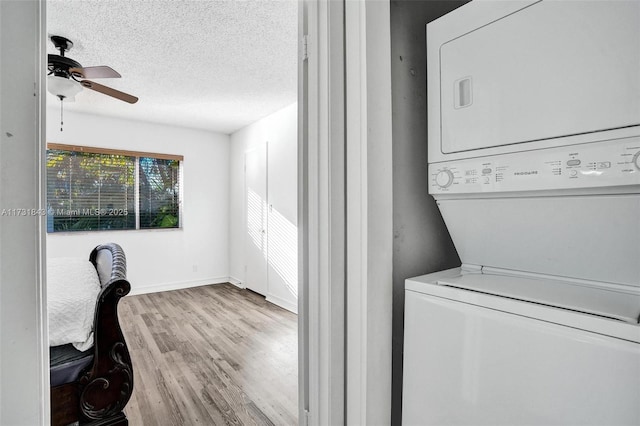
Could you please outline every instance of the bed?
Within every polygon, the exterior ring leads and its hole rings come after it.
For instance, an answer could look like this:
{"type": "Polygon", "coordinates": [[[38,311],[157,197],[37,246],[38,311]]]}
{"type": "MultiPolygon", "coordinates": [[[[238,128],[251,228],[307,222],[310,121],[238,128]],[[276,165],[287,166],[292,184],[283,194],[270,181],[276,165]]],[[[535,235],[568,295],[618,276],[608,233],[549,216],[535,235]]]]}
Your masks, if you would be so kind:
{"type": "MultiPolygon", "coordinates": [[[[124,252],[118,244],[110,243],[97,246],[89,255],[90,267],[96,268],[93,274],[96,278],[95,304],[74,301],[69,297],[81,291],[68,291],[70,279],[63,279],[55,273],[56,267],[67,272],[65,276],[74,276],[78,280],[76,268],[72,261],[51,259],[48,269],[49,298],[50,338],[50,368],[51,390],[51,424],[55,426],[76,423],[83,425],[127,425],[128,421],[123,410],[130,398],[133,390],[133,369],[127,345],[118,321],[117,308],[120,299],[130,292],[130,285],[126,277],[126,260],[124,252]],[[57,302],[67,314],[81,306],[73,315],[79,318],[83,315],[93,316],[88,332],[84,331],[88,338],[83,340],[73,336],[67,344],[55,337],[59,324],[65,322],[51,315],[57,302]]],[[[87,288],[84,282],[77,287],[87,288]]]]}

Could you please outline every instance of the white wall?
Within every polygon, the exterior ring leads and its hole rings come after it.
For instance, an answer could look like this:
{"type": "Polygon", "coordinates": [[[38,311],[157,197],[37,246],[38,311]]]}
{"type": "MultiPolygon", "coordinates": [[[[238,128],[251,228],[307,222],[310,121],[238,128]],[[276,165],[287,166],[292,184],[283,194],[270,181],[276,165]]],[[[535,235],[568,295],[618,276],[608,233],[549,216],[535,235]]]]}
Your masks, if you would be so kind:
{"type": "MultiPolygon", "coordinates": [[[[0,215],[0,425],[48,425],[48,349],[45,344],[46,319],[42,317],[42,305],[46,304],[41,275],[42,256],[44,240],[38,231],[44,224],[43,217],[36,215],[6,215],[0,215]]],[[[40,114],[42,57],[38,52],[44,52],[44,17],[38,14],[45,3],[34,1],[0,1],[0,209],[38,209],[44,206],[38,191],[42,176],[42,151],[39,124],[40,114]]]]}
{"type": "MultiPolygon", "coordinates": [[[[136,121],[65,112],[64,130],[60,133],[59,109],[49,109],[47,124],[47,142],[159,153],[183,155],[183,229],[76,232],[68,233],[48,233],[47,238],[47,257],[87,257],[94,246],[107,242],[116,242],[122,246],[127,257],[128,277],[132,287],[132,294],[166,290],[228,281],[228,259],[229,136],[217,133],[136,121]]],[[[106,98],[104,102],[117,102],[106,98]]],[[[123,108],[136,108],[124,104],[123,108]]]]}
{"type": "Polygon", "coordinates": [[[229,188],[230,202],[229,226],[230,230],[229,246],[230,260],[230,275],[236,284],[242,285],[245,279],[244,268],[244,153],[259,143],[268,141],[268,202],[274,207],[269,214],[269,225],[268,290],[267,299],[295,312],[297,308],[297,120],[297,102],[236,132],[231,135],[230,176],[229,188]]]}

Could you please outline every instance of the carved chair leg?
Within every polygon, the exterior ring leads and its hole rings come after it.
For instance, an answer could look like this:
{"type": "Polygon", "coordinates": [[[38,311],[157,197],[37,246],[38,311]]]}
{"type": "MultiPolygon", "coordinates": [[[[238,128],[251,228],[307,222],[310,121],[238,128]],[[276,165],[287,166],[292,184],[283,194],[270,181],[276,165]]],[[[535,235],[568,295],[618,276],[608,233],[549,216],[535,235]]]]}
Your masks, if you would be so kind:
{"type": "Polygon", "coordinates": [[[74,383],[58,386],[51,389],[51,426],[65,426],[78,420],[79,402],[77,385],[74,383]]]}

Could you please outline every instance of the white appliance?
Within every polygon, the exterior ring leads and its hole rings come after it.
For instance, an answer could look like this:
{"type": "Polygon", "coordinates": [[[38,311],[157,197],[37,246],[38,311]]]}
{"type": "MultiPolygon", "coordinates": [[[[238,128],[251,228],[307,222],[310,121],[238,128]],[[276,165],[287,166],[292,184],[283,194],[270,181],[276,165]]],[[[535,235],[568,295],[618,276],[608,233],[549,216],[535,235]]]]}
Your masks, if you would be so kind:
{"type": "Polygon", "coordinates": [[[473,1],[427,25],[429,193],[435,198],[462,261],[461,267],[406,280],[403,398],[403,423],[407,425],[597,425],[640,424],[640,1],[550,1],[473,1]]]}

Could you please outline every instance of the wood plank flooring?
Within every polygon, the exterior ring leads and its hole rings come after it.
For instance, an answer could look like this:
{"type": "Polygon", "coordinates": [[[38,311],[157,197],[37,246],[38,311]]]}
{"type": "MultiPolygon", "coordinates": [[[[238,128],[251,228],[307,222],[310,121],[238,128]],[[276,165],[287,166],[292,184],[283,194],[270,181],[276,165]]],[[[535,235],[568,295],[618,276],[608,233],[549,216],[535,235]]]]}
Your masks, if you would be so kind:
{"type": "Polygon", "coordinates": [[[134,367],[134,393],[125,410],[131,426],[146,425],[297,425],[297,316],[267,301],[261,296],[227,283],[181,290],[126,297],[119,304],[119,315],[134,367]]]}

